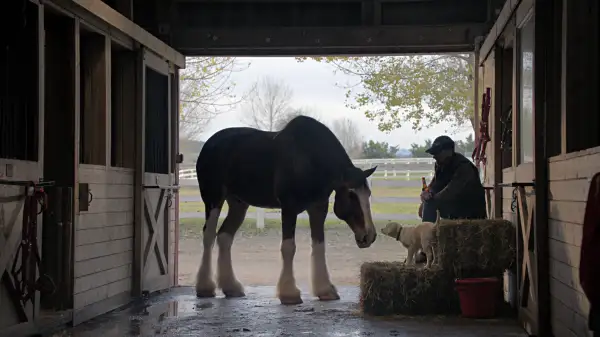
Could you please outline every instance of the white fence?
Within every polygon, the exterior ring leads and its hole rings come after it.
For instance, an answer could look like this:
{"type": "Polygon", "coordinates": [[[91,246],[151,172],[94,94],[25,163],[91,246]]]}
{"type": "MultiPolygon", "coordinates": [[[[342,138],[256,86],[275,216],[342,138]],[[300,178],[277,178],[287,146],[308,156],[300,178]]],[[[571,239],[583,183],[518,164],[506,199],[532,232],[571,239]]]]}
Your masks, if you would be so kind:
{"type": "MultiPolygon", "coordinates": [[[[363,169],[379,166],[377,170],[371,177],[380,178],[388,178],[392,177],[401,178],[408,180],[415,176],[421,177],[424,176],[433,177],[434,173],[434,158],[385,158],[383,159],[361,159],[353,160],[354,165],[363,169]]],[[[197,176],[195,167],[187,167],[179,170],[179,175],[180,183],[187,185],[186,182],[191,186],[196,185],[197,176]]],[[[258,229],[263,229],[265,225],[265,209],[256,208],[256,225],[258,229]]]]}
{"type": "MultiPolygon", "coordinates": [[[[373,174],[378,177],[407,177],[409,180],[411,176],[419,175],[420,176],[433,176],[433,170],[434,158],[384,158],[382,159],[359,159],[353,160],[354,165],[364,169],[378,166],[378,170],[373,174]]],[[[194,167],[184,167],[179,170],[179,179],[185,179],[196,180],[196,171],[194,167]]]]}
{"type": "MultiPolygon", "coordinates": [[[[377,178],[400,177],[404,177],[408,179],[414,176],[425,176],[432,177],[434,173],[434,169],[428,170],[401,170],[391,169],[393,170],[384,169],[384,170],[375,172],[374,175],[377,178]]],[[[189,180],[196,180],[197,178],[195,169],[183,169],[179,171],[179,178],[189,180]]]]}

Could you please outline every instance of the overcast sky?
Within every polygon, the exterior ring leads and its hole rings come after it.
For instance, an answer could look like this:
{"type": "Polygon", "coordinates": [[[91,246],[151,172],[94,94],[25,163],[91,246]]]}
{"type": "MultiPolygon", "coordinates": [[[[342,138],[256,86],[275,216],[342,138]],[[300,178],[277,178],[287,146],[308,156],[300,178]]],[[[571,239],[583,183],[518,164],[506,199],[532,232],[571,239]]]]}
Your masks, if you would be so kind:
{"type": "MultiPolygon", "coordinates": [[[[361,133],[364,140],[386,141],[392,145],[398,145],[402,148],[410,148],[411,143],[421,143],[428,138],[433,138],[445,133],[451,127],[447,124],[439,125],[416,133],[408,126],[386,133],[379,131],[375,122],[370,122],[361,112],[345,107],[345,89],[341,88],[335,84],[355,83],[357,79],[338,73],[334,73],[333,68],[326,64],[322,64],[311,60],[300,63],[291,57],[253,57],[251,58],[239,58],[239,62],[251,63],[247,70],[233,74],[232,78],[237,83],[236,94],[241,95],[249,89],[256,80],[264,76],[271,76],[281,79],[290,86],[294,94],[292,106],[297,107],[308,107],[318,112],[321,119],[329,122],[341,117],[348,117],[357,122],[361,129],[361,133]]],[[[235,111],[224,113],[211,122],[207,131],[200,137],[203,141],[216,132],[227,127],[244,125],[240,122],[240,108],[235,111]]],[[[471,131],[466,131],[449,135],[456,140],[464,139],[471,131]]]]}

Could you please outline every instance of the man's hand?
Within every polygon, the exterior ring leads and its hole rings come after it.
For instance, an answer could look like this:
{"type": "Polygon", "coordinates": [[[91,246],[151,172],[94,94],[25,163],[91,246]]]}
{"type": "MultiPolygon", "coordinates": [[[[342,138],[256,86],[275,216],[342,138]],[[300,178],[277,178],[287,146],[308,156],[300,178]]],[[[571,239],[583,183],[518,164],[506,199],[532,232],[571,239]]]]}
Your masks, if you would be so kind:
{"type": "Polygon", "coordinates": [[[424,202],[430,200],[433,196],[433,194],[429,191],[423,191],[420,196],[422,202],[424,202]]]}

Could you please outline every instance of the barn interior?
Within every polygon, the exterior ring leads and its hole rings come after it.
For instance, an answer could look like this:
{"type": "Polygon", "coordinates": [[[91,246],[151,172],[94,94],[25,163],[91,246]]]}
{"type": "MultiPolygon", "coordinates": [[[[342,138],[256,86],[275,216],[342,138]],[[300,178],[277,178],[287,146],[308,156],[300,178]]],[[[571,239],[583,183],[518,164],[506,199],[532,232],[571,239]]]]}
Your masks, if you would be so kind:
{"type": "MultiPolygon", "coordinates": [[[[492,331],[503,334],[525,333],[536,336],[588,336],[589,303],[580,287],[578,276],[583,218],[590,178],[600,170],[598,99],[598,43],[598,21],[598,2],[594,0],[328,0],[288,1],[276,0],[13,0],[2,4],[1,18],[10,29],[4,30],[0,93],[0,220],[0,334],[27,335],[74,325],[70,333],[81,335],[195,334],[205,333],[283,335],[299,329],[314,335],[375,335],[420,336],[443,331],[462,336],[476,336],[492,331]],[[269,302],[273,289],[250,289],[248,293],[258,299],[237,304],[220,300],[198,303],[191,288],[177,288],[177,267],[178,109],[178,76],[187,56],[260,56],[357,55],[472,52],[475,56],[475,111],[481,112],[479,99],[486,88],[492,88],[486,185],[492,193],[493,217],[511,220],[523,231],[517,239],[525,256],[519,276],[519,307],[515,309],[516,319],[485,325],[462,321],[412,321],[399,328],[397,322],[376,323],[354,316],[355,304],[348,300],[312,308],[282,308],[269,302]],[[523,50],[535,51],[530,120],[521,118],[522,104],[523,50]],[[34,214],[23,204],[29,189],[47,194],[34,214]],[[37,243],[41,261],[23,260],[24,243],[37,243]],[[12,265],[29,267],[30,274],[16,272],[12,265]],[[254,320],[253,315],[272,318],[254,320]],[[171,289],[158,297],[152,294],[171,289]]],[[[351,299],[354,289],[340,291],[351,299]]]]}

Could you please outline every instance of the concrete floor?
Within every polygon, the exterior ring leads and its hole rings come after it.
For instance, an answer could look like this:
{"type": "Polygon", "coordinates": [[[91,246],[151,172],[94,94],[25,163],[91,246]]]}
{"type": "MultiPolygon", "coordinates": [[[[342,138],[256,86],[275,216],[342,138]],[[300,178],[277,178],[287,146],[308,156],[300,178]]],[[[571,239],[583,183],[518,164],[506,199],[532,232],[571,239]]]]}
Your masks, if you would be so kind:
{"type": "Polygon", "coordinates": [[[358,289],[354,287],[344,287],[339,289],[341,300],[327,303],[315,300],[307,295],[304,304],[296,306],[282,306],[274,296],[274,287],[247,287],[245,298],[228,300],[220,297],[209,299],[196,299],[193,287],[180,287],[127,308],[110,313],[76,327],[54,334],[53,336],[101,337],[150,336],[199,336],[216,337],[239,336],[273,337],[280,336],[319,336],[323,337],[364,336],[397,336],[401,337],[446,336],[466,337],[477,336],[527,336],[514,322],[502,319],[486,320],[470,320],[459,318],[423,317],[415,318],[366,318],[361,316],[357,308],[358,289]]]}

